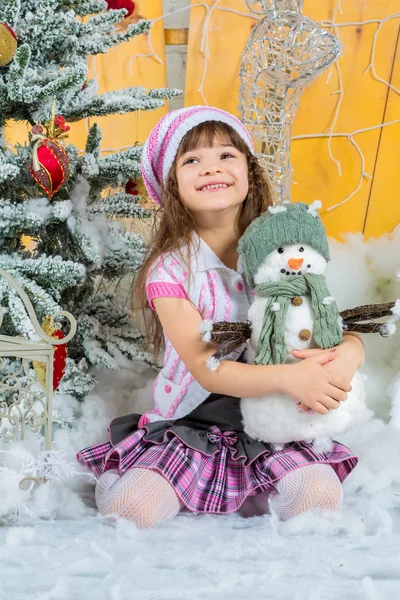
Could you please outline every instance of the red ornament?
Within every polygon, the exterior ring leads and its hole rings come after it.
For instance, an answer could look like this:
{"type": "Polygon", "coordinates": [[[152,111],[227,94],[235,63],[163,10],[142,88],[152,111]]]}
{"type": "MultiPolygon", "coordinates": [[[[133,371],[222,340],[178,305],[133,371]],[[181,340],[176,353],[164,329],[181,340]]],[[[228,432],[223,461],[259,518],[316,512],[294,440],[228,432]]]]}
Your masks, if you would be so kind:
{"type": "Polygon", "coordinates": [[[135,5],[133,1],[131,0],[106,0],[108,6],[108,10],[112,9],[116,10],[125,8],[128,12],[126,16],[125,14],[125,19],[132,15],[135,9],[135,5]]]}
{"type": "Polygon", "coordinates": [[[131,179],[129,179],[125,187],[125,193],[136,196],[140,195],[139,194],[137,182],[131,179]]]}
{"type": "MultiPolygon", "coordinates": [[[[54,352],[53,367],[53,391],[56,391],[64,375],[68,353],[67,352],[67,344],[53,345],[54,352]]],[[[50,325],[50,317],[46,317],[45,321],[42,324],[42,329],[49,337],[53,337],[58,339],[62,339],[65,337],[62,331],[50,325]]],[[[38,361],[33,361],[33,363],[36,375],[43,389],[46,389],[46,364],[38,361]]]]}
{"type": "Polygon", "coordinates": [[[51,199],[67,181],[69,176],[69,159],[64,149],[57,140],[50,138],[45,138],[37,142],[34,148],[34,156],[32,164],[30,168],[30,172],[32,176],[38,184],[51,199]]]}
{"type": "Polygon", "coordinates": [[[55,126],[60,130],[60,132],[64,133],[70,130],[70,126],[66,125],[66,119],[62,116],[58,115],[60,116],[55,117],[54,122],[55,126]]]}
{"type": "MultiPolygon", "coordinates": [[[[60,383],[65,372],[66,363],[67,357],[67,344],[62,344],[54,347],[54,352],[53,375],[53,390],[56,391],[60,383]]],[[[55,330],[52,336],[58,338],[56,339],[61,339],[65,337],[61,330],[55,330]]]]}
{"type": "Polygon", "coordinates": [[[33,126],[31,132],[35,135],[39,135],[43,133],[44,131],[43,127],[39,124],[37,124],[33,126]]]}
{"type": "Polygon", "coordinates": [[[59,115],[55,117],[54,122],[56,126],[60,127],[66,124],[66,120],[63,116],[59,115]]]}

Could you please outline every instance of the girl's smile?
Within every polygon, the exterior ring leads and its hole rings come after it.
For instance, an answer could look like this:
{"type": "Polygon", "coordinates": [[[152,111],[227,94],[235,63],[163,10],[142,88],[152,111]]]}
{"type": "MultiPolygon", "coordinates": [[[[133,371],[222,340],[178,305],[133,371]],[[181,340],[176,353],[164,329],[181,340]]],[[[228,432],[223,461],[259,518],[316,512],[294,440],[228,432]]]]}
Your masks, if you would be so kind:
{"type": "Polygon", "coordinates": [[[212,182],[208,183],[199,188],[199,191],[204,192],[218,192],[226,189],[232,185],[231,183],[226,183],[219,181],[212,182]]]}

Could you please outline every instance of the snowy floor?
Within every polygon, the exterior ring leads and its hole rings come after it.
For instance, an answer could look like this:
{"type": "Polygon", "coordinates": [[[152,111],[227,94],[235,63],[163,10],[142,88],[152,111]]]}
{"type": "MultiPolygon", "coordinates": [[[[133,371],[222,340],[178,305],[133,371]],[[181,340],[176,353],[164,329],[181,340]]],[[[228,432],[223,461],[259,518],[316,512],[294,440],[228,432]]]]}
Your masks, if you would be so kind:
{"type": "Polygon", "coordinates": [[[113,525],[107,524],[94,515],[69,521],[42,522],[33,527],[0,529],[0,542],[6,556],[0,563],[0,597],[9,600],[81,600],[217,600],[258,598],[263,599],[306,600],[398,600],[400,593],[400,513],[390,515],[375,505],[363,506],[363,502],[356,502],[333,520],[307,516],[285,524],[277,523],[269,516],[244,520],[235,515],[194,517],[185,513],[154,531],[139,531],[132,524],[121,521],[113,525]]]}

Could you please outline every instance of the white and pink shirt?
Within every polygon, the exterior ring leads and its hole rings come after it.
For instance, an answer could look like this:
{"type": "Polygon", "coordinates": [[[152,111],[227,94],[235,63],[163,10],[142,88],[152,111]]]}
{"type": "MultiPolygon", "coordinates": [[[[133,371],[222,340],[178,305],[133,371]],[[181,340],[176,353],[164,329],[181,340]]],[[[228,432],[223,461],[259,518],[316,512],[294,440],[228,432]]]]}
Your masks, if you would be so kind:
{"type": "MultiPolygon", "coordinates": [[[[191,281],[188,281],[188,272],[179,254],[174,252],[164,254],[155,261],[149,270],[146,286],[146,291],[150,307],[154,310],[153,299],[159,297],[171,297],[188,299],[196,306],[203,319],[210,319],[214,322],[221,321],[246,321],[248,311],[253,299],[253,293],[248,286],[243,276],[239,260],[237,272],[226,266],[203,240],[196,235],[192,247],[190,267],[192,272],[191,281]]],[[[197,407],[209,396],[210,392],[203,388],[192,376],[164,333],[165,345],[164,364],[154,383],[153,390],[154,408],[143,415],[138,426],[158,420],[175,419],[184,417],[197,407]]],[[[237,360],[245,346],[229,354],[225,359],[237,360]]]]}

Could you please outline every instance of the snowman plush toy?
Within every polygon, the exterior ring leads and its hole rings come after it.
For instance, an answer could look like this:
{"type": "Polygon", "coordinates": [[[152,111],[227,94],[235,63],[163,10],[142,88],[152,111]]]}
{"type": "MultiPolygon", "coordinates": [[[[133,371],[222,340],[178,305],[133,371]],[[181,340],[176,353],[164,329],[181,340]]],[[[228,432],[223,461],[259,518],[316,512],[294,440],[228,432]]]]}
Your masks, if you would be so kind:
{"type": "MultiPolygon", "coordinates": [[[[248,314],[248,324],[238,324],[248,328],[246,358],[247,362],[261,365],[291,363],[296,362],[291,349],[328,348],[341,344],[343,337],[343,321],[335,301],[327,287],[324,274],[330,257],[325,229],[318,215],[319,201],[311,205],[289,202],[272,207],[249,226],[239,242],[238,249],[245,277],[255,295],[248,314]]],[[[242,398],[241,407],[245,432],[252,438],[273,444],[277,450],[287,443],[297,441],[313,442],[318,451],[328,450],[334,437],[354,425],[369,419],[372,414],[365,404],[365,393],[362,376],[357,371],[351,382],[352,388],[345,402],[341,403],[340,408],[325,415],[317,414],[299,413],[291,397],[281,394],[270,394],[264,397],[242,398]]],[[[208,321],[203,324],[203,340],[219,344],[218,324],[212,324],[208,321]]],[[[390,313],[394,321],[396,317],[392,310],[395,303],[374,306],[380,307],[379,316],[390,313]],[[386,312],[381,311],[384,305],[386,312]]],[[[218,353],[206,362],[211,369],[218,368],[218,353]]],[[[384,324],[378,324],[381,328],[379,332],[384,335],[384,324]]]]}

